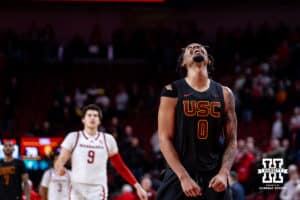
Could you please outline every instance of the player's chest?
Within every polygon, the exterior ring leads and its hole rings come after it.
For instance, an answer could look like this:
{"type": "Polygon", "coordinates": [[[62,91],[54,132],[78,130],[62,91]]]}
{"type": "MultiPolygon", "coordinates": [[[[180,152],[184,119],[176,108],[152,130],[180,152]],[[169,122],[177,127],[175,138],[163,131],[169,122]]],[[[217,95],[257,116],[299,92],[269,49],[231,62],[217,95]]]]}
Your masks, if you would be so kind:
{"type": "Polygon", "coordinates": [[[80,140],[79,140],[76,148],[74,152],[74,155],[83,158],[81,157],[86,157],[88,163],[92,163],[97,159],[102,159],[108,157],[108,154],[106,145],[104,140],[100,139],[96,140],[88,139],[82,139],[80,140]]]}
{"type": "Polygon", "coordinates": [[[70,178],[66,176],[60,176],[62,177],[56,176],[51,178],[51,183],[68,183],[70,178]]]}

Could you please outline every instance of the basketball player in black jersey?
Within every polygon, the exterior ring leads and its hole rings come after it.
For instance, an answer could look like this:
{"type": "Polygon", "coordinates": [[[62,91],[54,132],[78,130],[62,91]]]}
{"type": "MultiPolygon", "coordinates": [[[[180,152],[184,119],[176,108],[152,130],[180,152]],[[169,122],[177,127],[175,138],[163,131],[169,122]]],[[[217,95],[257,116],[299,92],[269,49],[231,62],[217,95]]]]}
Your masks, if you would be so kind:
{"type": "Polygon", "coordinates": [[[4,160],[0,160],[0,199],[3,200],[21,200],[22,198],[22,182],[23,184],[24,192],[26,196],[26,199],[30,199],[30,190],[28,174],[26,171],[23,161],[16,159],[13,158],[14,144],[10,141],[6,141],[4,144],[3,150],[4,154],[4,160]]]}
{"type": "Polygon", "coordinates": [[[227,179],[235,157],[237,145],[236,139],[237,135],[237,122],[235,110],[235,102],[233,94],[231,90],[210,79],[208,75],[208,67],[212,62],[208,55],[204,46],[193,42],[184,49],[180,66],[187,72],[185,77],[166,86],[162,91],[158,117],[158,125],[159,139],[161,150],[168,164],[162,183],[158,191],[157,200],[188,200],[192,199],[215,200],[220,200],[225,198],[225,193],[227,186],[227,179]]]}

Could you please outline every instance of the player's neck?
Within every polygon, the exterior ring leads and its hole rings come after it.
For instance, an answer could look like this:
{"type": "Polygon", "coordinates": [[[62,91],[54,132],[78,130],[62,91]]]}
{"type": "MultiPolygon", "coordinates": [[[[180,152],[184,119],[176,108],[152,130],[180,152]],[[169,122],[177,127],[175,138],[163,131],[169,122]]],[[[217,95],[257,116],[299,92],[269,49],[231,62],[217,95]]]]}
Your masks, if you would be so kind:
{"type": "Polygon", "coordinates": [[[5,162],[9,162],[13,160],[13,157],[11,156],[5,156],[4,160],[5,162]]]}
{"type": "Polygon", "coordinates": [[[196,68],[192,68],[188,70],[188,73],[185,79],[192,87],[200,91],[208,89],[210,82],[209,77],[208,79],[208,75],[207,68],[205,67],[198,68],[198,67],[196,68]]]}
{"type": "Polygon", "coordinates": [[[98,131],[97,132],[97,128],[93,129],[95,128],[91,128],[85,127],[84,129],[84,133],[85,133],[90,136],[92,136],[96,135],[98,131]]]}

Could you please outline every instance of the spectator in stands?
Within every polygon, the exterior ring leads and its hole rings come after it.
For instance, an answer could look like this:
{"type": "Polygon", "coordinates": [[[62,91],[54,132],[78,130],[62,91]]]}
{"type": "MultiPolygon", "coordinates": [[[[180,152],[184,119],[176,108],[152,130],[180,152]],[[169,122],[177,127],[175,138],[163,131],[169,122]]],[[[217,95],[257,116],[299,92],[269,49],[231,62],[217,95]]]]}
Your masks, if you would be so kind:
{"type": "Polygon", "coordinates": [[[99,105],[102,109],[105,115],[106,114],[107,114],[110,108],[110,98],[105,94],[105,90],[104,89],[100,89],[99,92],[99,94],[97,98],[96,99],[95,103],[99,105]]]}
{"type": "Polygon", "coordinates": [[[245,141],[244,139],[240,139],[239,138],[238,143],[237,147],[238,145],[236,156],[235,162],[237,162],[244,154],[244,149],[246,145],[245,141]]]}
{"type": "Polygon", "coordinates": [[[251,168],[255,161],[255,157],[253,153],[249,151],[248,147],[246,146],[244,146],[240,153],[241,154],[238,160],[236,160],[235,167],[235,168],[237,171],[238,176],[238,180],[244,187],[247,193],[249,190],[250,186],[248,182],[250,177],[251,168]]]}
{"type": "Polygon", "coordinates": [[[292,200],[300,200],[300,187],[299,184],[296,188],[294,193],[292,197],[292,200]]]}
{"type": "Polygon", "coordinates": [[[265,153],[264,157],[273,158],[284,158],[285,153],[285,149],[280,145],[280,141],[279,140],[275,138],[271,138],[270,141],[270,145],[267,149],[266,153],[265,153]]]}
{"type": "Polygon", "coordinates": [[[100,57],[101,55],[102,59],[106,54],[106,50],[103,45],[102,43],[102,39],[101,28],[97,23],[93,28],[93,29],[90,35],[89,42],[88,50],[90,55],[94,57],[100,57]]]}
{"type": "Polygon", "coordinates": [[[77,109],[81,110],[88,98],[88,96],[86,92],[83,91],[85,90],[78,88],[76,88],[74,97],[75,105],[76,109],[77,109]]]}
{"type": "Polygon", "coordinates": [[[284,150],[285,150],[284,155],[285,153],[284,161],[285,159],[285,165],[287,166],[293,163],[295,163],[296,155],[295,151],[291,148],[290,143],[288,139],[283,139],[281,143],[282,143],[281,145],[284,150]]]}
{"type": "Polygon", "coordinates": [[[148,197],[148,200],[155,200],[156,194],[155,190],[152,187],[152,183],[150,175],[144,175],[144,176],[141,181],[141,184],[143,188],[147,193],[148,197]]]}
{"type": "Polygon", "coordinates": [[[91,87],[87,89],[88,98],[88,102],[86,103],[95,103],[96,98],[99,94],[99,92],[100,88],[98,88],[96,83],[93,83],[91,87]]]}
{"type": "Polygon", "coordinates": [[[256,148],[255,143],[255,139],[252,137],[247,137],[246,140],[246,148],[248,148],[249,152],[250,152],[254,155],[256,156],[257,155],[259,150],[256,148]]]}
{"type": "Polygon", "coordinates": [[[152,135],[150,139],[150,143],[152,147],[152,151],[154,160],[154,167],[152,167],[158,170],[162,169],[164,166],[164,159],[160,150],[158,134],[158,131],[156,130],[153,135],[152,135]]]}
{"type": "Polygon", "coordinates": [[[129,100],[129,96],[124,86],[120,86],[119,90],[115,97],[116,108],[117,114],[121,117],[125,117],[127,113],[128,104],[129,100]]]}
{"type": "Polygon", "coordinates": [[[242,119],[246,122],[251,122],[253,117],[253,107],[254,107],[252,94],[253,82],[252,73],[250,68],[247,68],[246,71],[246,79],[242,89],[241,89],[239,93],[239,97],[241,105],[240,104],[241,108],[242,119]]]}
{"type": "Polygon", "coordinates": [[[300,187],[300,181],[299,177],[298,170],[297,166],[292,164],[288,168],[289,180],[285,183],[281,192],[280,193],[280,199],[283,200],[292,200],[297,187],[300,187]]]}
{"type": "Polygon", "coordinates": [[[291,118],[290,123],[290,128],[293,130],[299,130],[300,128],[300,107],[295,107],[294,110],[294,114],[291,118]]]}
{"type": "Polygon", "coordinates": [[[124,159],[129,168],[131,169],[135,177],[139,180],[140,180],[143,174],[143,169],[145,161],[144,150],[141,148],[140,143],[138,138],[134,137],[132,137],[131,141],[130,146],[127,147],[125,152],[124,153],[124,159]]]}
{"type": "Polygon", "coordinates": [[[158,132],[157,129],[151,137],[150,143],[151,143],[153,153],[155,154],[159,154],[160,153],[160,149],[158,136],[158,132]]]}
{"type": "Polygon", "coordinates": [[[131,143],[134,136],[133,131],[133,127],[130,125],[125,125],[124,132],[124,133],[121,138],[122,141],[124,146],[126,147],[127,146],[131,146],[131,143]]]}
{"type": "Polygon", "coordinates": [[[229,184],[232,191],[232,199],[235,200],[245,200],[245,191],[243,187],[238,181],[237,173],[235,171],[231,171],[230,173],[229,180],[229,184]]]}
{"type": "Polygon", "coordinates": [[[123,185],[122,189],[122,193],[115,198],[114,200],[137,200],[137,198],[135,194],[134,195],[132,187],[128,184],[124,184],[126,185],[123,185]]]}
{"type": "Polygon", "coordinates": [[[284,109],[285,104],[287,101],[288,96],[287,89],[287,83],[283,80],[279,80],[278,82],[276,91],[275,96],[276,103],[277,109],[282,109],[280,110],[284,109]]]}
{"type": "Polygon", "coordinates": [[[122,149],[122,144],[124,139],[123,138],[123,128],[120,123],[119,120],[120,119],[116,116],[113,116],[110,121],[109,128],[108,126],[108,130],[114,137],[119,143],[120,141],[119,146],[120,144],[120,149],[122,149]]]}
{"type": "Polygon", "coordinates": [[[276,118],[274,122],[273,121],[272,130],[272,138],[282,139],[280,138],[282,138],[284,134],[284,130],[282,118],[282,114],[280,112],[276,112],[275,115],[276,118]]]}
{"type": "Polygon", "coordinates": [[[294,113],[292,117],[291,116],[290,121],[291,139],[291,143],[292,147],[296,150],[299,150],[300,148],[300,107],[295,107],[294,109],[294,113]]]}

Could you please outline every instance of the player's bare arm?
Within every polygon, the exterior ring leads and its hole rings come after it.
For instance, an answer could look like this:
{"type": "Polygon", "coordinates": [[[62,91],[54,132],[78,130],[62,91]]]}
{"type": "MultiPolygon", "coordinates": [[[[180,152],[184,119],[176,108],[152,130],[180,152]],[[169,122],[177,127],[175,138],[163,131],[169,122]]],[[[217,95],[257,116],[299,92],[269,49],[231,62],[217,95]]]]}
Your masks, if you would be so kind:
{"type": "Polygon", "coordinates": [[[41,196],[41,200],[47,200],[48,194],[48,188],[41,185],[40,185],[39,189],[39,193],[41,196]]]}
{"type": "MultiPolygon", "coordinates": [[[[174,130],[175,114],[175,110],[177,102],[177,98],[161,97],[158,115],[158,128],[159,140],[161,151],[165,158],[168,164],[175,173],[179,179],[181,183],[182,188],[185,195],[190,197],[195,196],[201,195],[201,188],[196,184],[194,180],[192,180],[188,173],[181,163],[178,154],[173,146],[174,130]]],[[[166,86],[166,90],[172,90],[171,86],[166,86]]]]}
{"type": "Polygon", "coordinates": [[[68,160],[69,160],[71,156],[71,152],[68,150],[64,148],[62,148],[58,158],[56,162],[55,163],[54,167],[56,171],[56,173],[60,175],[64,175],[65,171],[65,167],[64,166],[68,160]]]}
{"type": "Polygon", "coordinates": [[[224,154],[222,160],[222,164],[221,168],[219,172],[211,181],[208,187],[212,187],[217,192],[223,191],[226,189],[227,181],[227,177],[234,162],[235,157],[237,150],[237,121],[235,109],[235,99],[233,94],[231,90],[227,87],[223,87],[224,98],[225,104],[225,111],[226,115],[225,122],[225,145],[226,145],[224,154]]]}
{"type": "Polygon", "coordinates": [[[24,187],[24,191],[26,198],[26,200],[30,200],[30,188],[29,181],[29,177],[27,173],[23,174],[22,175],[22,180],[24,187]]]}

